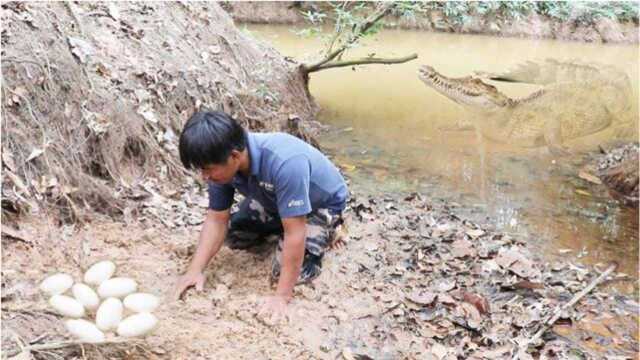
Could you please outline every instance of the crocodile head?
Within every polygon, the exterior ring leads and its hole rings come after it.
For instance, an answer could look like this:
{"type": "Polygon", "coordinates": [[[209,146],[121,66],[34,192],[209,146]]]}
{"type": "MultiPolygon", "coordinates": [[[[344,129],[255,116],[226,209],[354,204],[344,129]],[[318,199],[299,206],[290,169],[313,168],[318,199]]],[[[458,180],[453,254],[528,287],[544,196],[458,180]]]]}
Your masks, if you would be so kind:
{"type": "Polygon", "coordinates": [[[488,110],[492,110],[502,108],[512,104],[512,100],[497,90],[494,86],[484,83],[479,79],[471,76],[456,78],[449,78],[439,73],[432,67],[424,64],[419,70],[419,77],[425,84],[455,102],[461,105],[488,110]]]}

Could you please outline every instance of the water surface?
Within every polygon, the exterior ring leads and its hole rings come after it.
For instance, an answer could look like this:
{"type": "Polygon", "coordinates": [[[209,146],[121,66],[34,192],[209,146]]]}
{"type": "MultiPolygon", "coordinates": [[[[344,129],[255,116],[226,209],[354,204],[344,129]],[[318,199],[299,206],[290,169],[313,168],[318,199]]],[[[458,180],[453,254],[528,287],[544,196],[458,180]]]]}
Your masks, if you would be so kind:
{"type": "MultiPolygon", "coordinates": [[[[541,253],[551,259],[555,256],[571,256],[591,264],[618,261],[619,270],[630,275],[634,280],[620,283],[617,288],[627,292],[637,290],[638,262],[638,213],[611,200],[602,187],[593,185],[576,177],[587,153],[615,139],[638,141],[637,131],[608,129],[596,134],[565,142],[574,155],[562,158],[554,157],[544,148],[526,149],[478,139],[474,131],[446,131],[457,122],[477,116],[424,85],[416,76],[419,65],[429,64],[445,75],[454,77],[470,75],[475,71],[501,72],[529,60],[535,61],[550,58],[612,65],[628,73],[633,82],[632,107],[626,118],[638,119],[638,45],[609,45],[468,35],[432,33],[402,30],[385,30],[361,48],[355,49],[344,58],[362,57],[374,53],[380,57],[398,57],[417,52],[419,59],[408,63],[388,66],[378,65],[333,69],[310,74],[310,91],[322,109],[320,120],[334,128],[320,140],[336,161],[346,169],[357,185],[371,191],[417,191],[459,202],[469,215],[479,219],[488,219],[503,231],[530,239],[541,253]]],[[[256,37],[271,44],[284,54],[302,61],[315,59],[322,44],[321,40],[298,37],[290,27],[251,25],[248,30],[256,37]]],[[[538,86],[494,83],[503,92],[512,97],[526,96],[538,86]]]]}

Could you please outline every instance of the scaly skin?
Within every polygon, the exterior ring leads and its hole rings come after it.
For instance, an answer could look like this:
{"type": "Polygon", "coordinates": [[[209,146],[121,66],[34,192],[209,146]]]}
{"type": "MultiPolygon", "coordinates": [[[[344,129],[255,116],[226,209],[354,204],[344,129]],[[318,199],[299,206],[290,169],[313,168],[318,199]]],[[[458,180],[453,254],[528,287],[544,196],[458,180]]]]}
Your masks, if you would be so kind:
{"type": "Polygon", "coordinates": [[[578,65],[570,71],[572,64],[548,61],[541,66],[530,63],[506,74],[489,76],[489,78],[500,81],[535,83],[548,86],[521,99],[511,99],[492,86],[475,77],[449,78],[439,73],[430,66],[421,66],[419,78],[427,85],[448,98],[471,110],[475,116],[471,120],[484,136],[498,142],[527,147],[549,146],[551,151],[566,152],[562,147],[563,141],[596,133],[611,125],[615,116],[627,110],[629,106],[630,83],[626,74],[610,70],[609,74],[616,75],[608,77],[600,72],[598,68],[586,65],[578,65]]]}

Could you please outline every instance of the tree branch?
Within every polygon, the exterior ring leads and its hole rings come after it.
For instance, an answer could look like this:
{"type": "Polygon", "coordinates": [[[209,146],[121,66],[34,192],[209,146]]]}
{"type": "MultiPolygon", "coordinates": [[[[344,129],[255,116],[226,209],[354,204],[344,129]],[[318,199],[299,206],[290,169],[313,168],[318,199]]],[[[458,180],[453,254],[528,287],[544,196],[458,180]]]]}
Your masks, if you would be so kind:
{"type": "Polygon", "coordinates": [[[561,316],[564,312],[572,308],[575,304],[604,280],[617,268],[617,264],[611,264],[608,268],[595,279],[586,287],[578,293],[567,303],[562,306],[555,309],[553,316],[543,323],[539,330],[527,341],[521,344],[518,351],[512,360],[525,359],[525,354],[528,348],[529,344],[535,343],[561,316]]]}
{"type": "Polygon", "coordinates": [[[392,10],[397,5],[394,3],[389,4],[391,5],[386,6],[379,12],[373,15],[360,26],[357,29],[354,36],[349,39],[338,49],[329,54],[322,60],[312,65],[303,65],[302,67],[306,73],[308,73],[319,70],[318,68],[330,62],[341,54],[350,46],[357,41],[372,27],[392,10]]]}
{"type": "Polygon", "coordinates": [[[313,69],[308,71],[308,73],[327,69],[332,68],[352,66],[356,65],[371,64],[395,64],[407,62],[417,58],[418,56],[417,54],[413,54],[408,56],[400,58],[390,58],[386,59],[380,58],[373,58],[373,57],[339,62],[335,62],[317,67],[313,69]]]}

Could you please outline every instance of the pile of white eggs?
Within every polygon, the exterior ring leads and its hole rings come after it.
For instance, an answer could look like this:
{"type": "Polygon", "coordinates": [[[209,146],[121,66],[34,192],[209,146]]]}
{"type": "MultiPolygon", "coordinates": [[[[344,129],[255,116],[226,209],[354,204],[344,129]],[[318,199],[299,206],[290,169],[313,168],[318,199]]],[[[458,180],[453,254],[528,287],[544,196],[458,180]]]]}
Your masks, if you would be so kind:
{"type": "Polygon", "coordinates": [[[151,294],[136,292],[138,287],[136,281],[130,278],[122,277],[113,277],[116,267],[112,261],[101,261],[91,266],[84,275],[84,283],[74,283],[73,278],[67,274],[59,273],[48,277],[40,284],[40,289],[51,297],[49,303],[58,313],[69,318],[65,322],[65,326],[72,335],[85,342],[98,343],[105,341],[105,332],[115,331],[121,337],[134,337],[146,335],[157,325],[158,319],[151,313],[159,304],[159,298],[151,294]],[[82,318],[95,314],[95,323],[82,318]],[[70,289],[73,296],[63,295],[70,289]],[[98,287],[96,291],[91,286],[98,287]],[[123,319],[126,314],[130,315],[123,319]]]}

